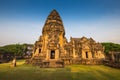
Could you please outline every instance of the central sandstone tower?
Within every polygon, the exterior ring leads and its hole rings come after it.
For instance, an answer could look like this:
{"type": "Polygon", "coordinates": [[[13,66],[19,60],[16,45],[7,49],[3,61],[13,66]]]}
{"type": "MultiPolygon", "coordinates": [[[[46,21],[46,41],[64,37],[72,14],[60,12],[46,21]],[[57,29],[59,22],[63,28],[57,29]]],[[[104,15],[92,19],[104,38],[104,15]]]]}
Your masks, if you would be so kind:
{"type": "Polygon", "coordinates": [[[53,10],[49,15],[47,18],[47,19],[42,30],[42,37],[41,35],[38,41],[36,41],[33,54],[33,59],[36,55],[38,56],[42,59],[44,59],[41,61],[45,63],[42,63],[44,67],[45,66],[53,66],[54,63],[54,66],[61,66],[62,68],[63,64],[63,61],[61,59],[61,55],[64,54],[64,46],[66,42],[65,33],[64,27],[62,22],[61,18],[56,10],[53,10]],[[60,65],[55,64],[57,63],[60,65]]]}
{"type": "Polygon", "coordinates": [[[62,20],[57,11],[55,10],[53,10],[49,15],[47,18],[47,19],[42,30],[42,34],[39,38],[39,40],[35,42],[34,46],[33,53],[32,57],[28,62],[34,65],[37,65],[41,67],[64,67],[64,65],[77,64],[101,64],[102,60],[103,58],[104,60],[104,48],[100,43],[96,43],[92,38],[81,37],[83,38],[70,38],[70,42],[67,42],[67,40],[65,36],[65,32],[62,20]]]}
{"type": "Polygon", "coordinates": [[[43,41],[42,44],[41,48],[39,48],[41,54],[42,52],[45,56],[46,54],[46,60],[52,59],[59,60],[60,58],[60,54],[61,56],[62,52],[64,49],[63,47],[66,42],[65,33],[64,27],[61,19],[59,15],[56,10],[53,10],[48,17],[46,21],[42,31],[42,35],[39,40],[39,41],[43,41]]]}

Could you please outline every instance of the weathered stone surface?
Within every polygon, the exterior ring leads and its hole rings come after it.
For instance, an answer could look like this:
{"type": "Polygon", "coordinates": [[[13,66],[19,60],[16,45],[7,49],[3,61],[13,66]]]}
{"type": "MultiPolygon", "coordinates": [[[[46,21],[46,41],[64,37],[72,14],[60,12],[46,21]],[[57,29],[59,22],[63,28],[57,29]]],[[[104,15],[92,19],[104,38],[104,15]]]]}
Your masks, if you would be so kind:
{"type": "Polygon", "coordinates": [[[42,32],[42,36],[40,36],[39,40],[35,42],[34,47],[34,49],[32,57],[29,61],[29,63],[34,64],[32,65],[37,65],[41,67],[64,67],[64,65],[77,64],[100,64],[102,59],[104,59],[104,50],[103,46],[99,43],[97,43],[91,38],[81,37],[83,38],[70,38],[70,42],[67,42],[67,40],[65,36],[65,32],[62,20],[57,11],[55,10],[53,10],[47,18],[47,19],[43,28],[42,32]]]}
{"type": "Polygon", "coordinates": [[[118,68],[120,69],[120,52],[116,51],[109,51],[109,55],[108,53],[105,61],[104,59],[104,64],[111,67],[118,68]]]}

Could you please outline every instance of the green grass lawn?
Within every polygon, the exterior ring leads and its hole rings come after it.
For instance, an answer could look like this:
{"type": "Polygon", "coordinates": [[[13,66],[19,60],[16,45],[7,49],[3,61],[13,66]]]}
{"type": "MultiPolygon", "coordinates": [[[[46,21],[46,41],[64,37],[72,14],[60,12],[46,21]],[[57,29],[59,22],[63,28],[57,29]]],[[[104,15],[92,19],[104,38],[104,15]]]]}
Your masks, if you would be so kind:
{"type": "Polygon", "coordinates": [[[14,67],[10,67],[10,63],[8,63],[0,64],[0,80],[120,80],[120,70],[101,65],[75,65],[67,66],[64,68],[41,68],[30,65],[24,64],[25,60],[21,60],[17,61],[17,67],[13,68],[14,67]]]}

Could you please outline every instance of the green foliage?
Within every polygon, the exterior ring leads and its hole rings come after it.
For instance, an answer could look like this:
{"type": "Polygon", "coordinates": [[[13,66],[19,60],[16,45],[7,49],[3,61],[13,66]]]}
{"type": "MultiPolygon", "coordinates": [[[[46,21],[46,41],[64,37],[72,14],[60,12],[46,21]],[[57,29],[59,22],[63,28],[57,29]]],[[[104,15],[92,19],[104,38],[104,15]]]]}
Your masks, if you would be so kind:
{"type": "Polygon", "coordinates": [[[102,65],[73,65],[67,66],[64,68],[42,68],[30,65],[24,64],[25,61],[23,60],[19,60],[21,61],[17,61],[17,67],[10,67],[10,63],[0,64],[0,79],[3,80],[120,80],[120,70],[118,69],[116,69],[102,65]]]}
{"type": "Polygon", "coordinates": [[[1,47],[0,48],[0,53],[5,54],[9,53],[10,54],[14,55],[15,56],[20,56],[24,55],[24,54],[27,50],[27,44],[20,44],[22,45],[18,44],[10,44],[12,45],[8,45],[1,47]]]}
{"type": "Polygon", "coordinates": [[[105,53],[108,54],[110,50],[111,51],[120,51],[120,44],[110,43],[102,43],[102,44],[105,48],[105,53]]]}

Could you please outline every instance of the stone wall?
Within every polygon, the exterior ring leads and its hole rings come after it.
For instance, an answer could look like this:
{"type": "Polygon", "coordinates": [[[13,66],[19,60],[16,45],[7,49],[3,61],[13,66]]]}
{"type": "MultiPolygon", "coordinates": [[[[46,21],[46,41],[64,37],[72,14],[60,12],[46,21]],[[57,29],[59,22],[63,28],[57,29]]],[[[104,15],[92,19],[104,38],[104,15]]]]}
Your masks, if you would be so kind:
{"type": "Polygon", "coordinates": [[[37,65],[41,67],[64,67],[64,65],[79,64],[101,64],[102,60],[103,58],[104,60],[104,50],[103,46],[99,43],[97,43],[91,38],[81,37],[83,38],[70,38],[70,42],[68,42],[65,36],[65,32],[62,20],[57,11],[55,10],[53,10],[47,18],[47,19],[44,26],[42,31],[42,35],[39,37],[38,41],[35,42],[33,52],[32,58],[27,62],[30,63],[34,65],[37,65]]]}

